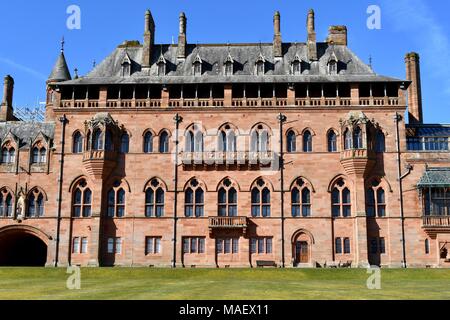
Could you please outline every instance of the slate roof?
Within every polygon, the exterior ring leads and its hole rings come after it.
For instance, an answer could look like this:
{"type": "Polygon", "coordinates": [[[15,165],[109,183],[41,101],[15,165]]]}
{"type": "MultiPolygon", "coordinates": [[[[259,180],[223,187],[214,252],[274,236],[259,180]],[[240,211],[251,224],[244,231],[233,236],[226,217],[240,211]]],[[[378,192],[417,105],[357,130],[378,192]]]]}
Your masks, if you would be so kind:
{"type": "Polygon", "coordinates": [[[187,45],[187,58],[183,61],[177,60],[177,45],[155,45],[152,52],[152,65],[150,70],[142,70],[141,63],[143,50],[142,45],[133,42],[129,47],[126,43],[116,48],[107,58],[84,77],[62,83],[69,85],[97,84],[148,83],[162,84],[179,83],[199,83],[256,82],[260,83],[285,82],[404,82],[401,80],[376,74],[371,68],[357,57],[347,46],[339,45],[330,45],[326,43],[317,43],[319,61],[309,63],[307,45],[303,43],[283,43],[283,58],[279,61],[273,57],[273,43],[257,44],[236,44],[226,45],[222,44],[192,45],[187,45]],[[309,65],[309,70],[301,75],[291,75],[291,64],[297,55],[304,65],[309,65]],[[341,70],[338,75],[328,75],[328,63],[331,56],[336,56],[341,70]],[[266,60],[265,66],[266,70],[265,75],[256,76],[254,70],[256,62],[261,54],[266,60]],[[132,76],[122,76],[122,63],[127,54],[132,61],[132,76]],[[234,75],[225,77],[223,65],[230,54],[234,61],[234,75]],[[202,61],[202,76],[193,76],[193,63],[198,55],[202,61]],[[158,76],[157,62],[162,54],[166,62],[166,76],[158,76]]]}
{"type": "Polygon", "coordinates": [[[450,168],[428,168],[420,180],[418,184],[419,189],[420,188],[433,187],[450,187],[450,168]]]}
{"type": "Polygon", "coordinates": [[[63,52],[62,51],[56,62],[48,79],[50,81],[57,81],[55,82],[62,81],[72,80],[70,73],[65,57],[63,52]]]}
{"type": "Polygon", "coordinates": [[[421,125],[407,126],[407,136],[410,137],[450,137],[450,125],[442,125],[436,124],[438,125],[421,125]]]}
{"type": "Polygon", "coordinates": [[[41,133],[47,138],[51,140],[54,138],[55,123],[51,122],[25,122],[20,121],[16,122],[4,122],[0,123],[0,141],[3,141],[10,131],[14,136],[18,138],[20,143],[20,147],[29,147],[29,144],[41,133]]]}

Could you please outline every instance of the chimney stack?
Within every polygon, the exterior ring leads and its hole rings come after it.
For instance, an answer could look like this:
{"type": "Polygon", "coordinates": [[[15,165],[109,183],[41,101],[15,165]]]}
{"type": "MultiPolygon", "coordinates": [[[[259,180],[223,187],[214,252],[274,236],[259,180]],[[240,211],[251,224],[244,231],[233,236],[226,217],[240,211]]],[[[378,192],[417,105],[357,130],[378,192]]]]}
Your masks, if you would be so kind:
{"type": "Polygon", "coordinates": [[[347,46],[348,42],[347,35],[347,28],[348,27],[340,25],[342,26],[330,26],[329,29],[329,34],[327,39],[327,43],[337,45],[342,45],[347,46]]]}
{"type": "Polygon", "coordinates": [[[148,70],[151,66],[152,53],[152,49],[154,45],[155,35],[155,24],[151,13],[148,9],[145,14],[145,25],[144,42],[143,49],[142,64],[142,68],[147,68],[148,70]]]}
{"type": "Polygon", "coordinates": [[[10,121],[14,120],[13,111],[13,96],[14,82],[13,78],[9,75],[8,75],[4,78],[4,82],[3,99],[0,108],[0,121],[4,122],[6,121],[10,121]]]}
{"type": "Polygon", "coordinates": [[[276,11],[274,15],[274,21],[273,19],[274,29],[273,52],[274,57],[277,58],[282,58],[282,48],[281,27],[281,19],[279,11],[276,11]]]}
{"type": "Polygon", "coordinates": [[[421,85],[420,66],[420,58],[418,53],[412,52],[407,54],[405,58],[406,70],[406,79],[412,82],[408,89],[408,102],[409,124],[423,124],[422,99],[421,85]]]}
{"type": "Polygon", "coordinates": [[[177,54],[177,58],[183,60],[186,58],[186,54],[187,38],[186,34],[187,24],[187,20],[184,12],[183,11],[180,15],[179,20],[179,32],[178,43],[177,54]]]}
{"type": "Polygon", "coordinates": [[[307,21],[307,31],[308,37],[307,41],[308,51],[308,56],[310,61],[318,61],[317,52],[316,34],[315,29],[315,14],[313,9],[311,9],[308,14],[307,21]]]}

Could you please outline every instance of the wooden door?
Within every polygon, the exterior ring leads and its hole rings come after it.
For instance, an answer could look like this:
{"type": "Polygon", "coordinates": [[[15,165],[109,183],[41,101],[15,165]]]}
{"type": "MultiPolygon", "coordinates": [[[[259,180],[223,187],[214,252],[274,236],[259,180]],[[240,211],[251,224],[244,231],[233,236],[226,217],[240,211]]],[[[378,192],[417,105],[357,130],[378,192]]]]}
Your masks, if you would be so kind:
{"type": "Polygon", "coordinates": [[[300,241],[296,244],[296,256],[297,263],[309,263],[309,247],[308,242],[300,241]]]}

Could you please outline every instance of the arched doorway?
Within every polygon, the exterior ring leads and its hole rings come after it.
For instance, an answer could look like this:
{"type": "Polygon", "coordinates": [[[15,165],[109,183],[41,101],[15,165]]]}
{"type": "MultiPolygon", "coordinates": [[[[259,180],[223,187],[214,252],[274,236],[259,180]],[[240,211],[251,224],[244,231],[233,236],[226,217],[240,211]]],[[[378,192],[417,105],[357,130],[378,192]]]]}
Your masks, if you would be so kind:
{"type": "Polygon", "coordinates": [[[292,248],[293,262],[294,266],[305,265],[311,264],[312,250],[312,244],[314,244],[314,239],[311,233],[308,231],[301,229],[294,233],[292,240],[292,248]]]}
{"type": "Polygon", "coordinates": [[[48,245],[44,239],[40,237],[38,231],[28,227],[8,227],[0,229],[0,266],[7,267],[16,267],[20,266],[27,267],[42,267],[46,266],[48,245]]]}

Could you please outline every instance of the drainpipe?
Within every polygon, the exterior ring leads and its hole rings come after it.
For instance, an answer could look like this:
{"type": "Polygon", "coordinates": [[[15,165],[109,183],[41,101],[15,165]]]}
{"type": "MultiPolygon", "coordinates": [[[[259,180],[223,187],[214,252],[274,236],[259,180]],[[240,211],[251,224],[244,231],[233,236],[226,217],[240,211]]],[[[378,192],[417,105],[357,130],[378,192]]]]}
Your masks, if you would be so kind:
{"type": "Polygon", "coordinates": [[[402,119],[401,115],[397,113],[394,117],[394,121],[396,126],[396,146],[398,174],[399,191],[400,207],[401,218],[402,238],[402,250],[403,258],[402,267],[407,269],[406,250],[405,227],[404,206],[403,193],[403,189],[402,180],[408,175],[402,175],[401,160],[400,140],[399,127],[399,123],[402,119]]]}
{"type": "Polygon", "coordinates": [[[173,120],[175,121],[176,128],[175,133],[175,148],[174,171],[174,186],[175,190],[174,195],[174,204],[173,237],[173,252],[172,267],[176,269],[176,264],[177,242],[177,223],[178,217],[177,213],[178,199],[178,164],[179,142],[179,126],[183,119],[177,113],[173,120]]]}
{"type": "Polygon", "coordinates": [[[65,146],[65,137],[66,125],[68,121],[65,113],[59,120],[62,125],[61,144],[60,163],[60,167],[58,181],[58,193],[57,204],[58,202],[57,209],[57,230],[56,239],[55,260],[55,267],[58,267],[59,257],[60,234],[61,222],[62,195],[63,181],[64,158],[65,146]]]}
{"type": "Polygon", "coordinates": [[[281,113],[280,113],[277,119],[279,120],[280,148],[279,162],[280,170],[280,180],[281,188],[280,186],[281,204],[281,219],[282,253],[282,268],[285,268],[285,227],[284,204],[284,150],[283,146],[284,142],[283,127],[283,123],[287,121],[287,117],[281,113]]]}

